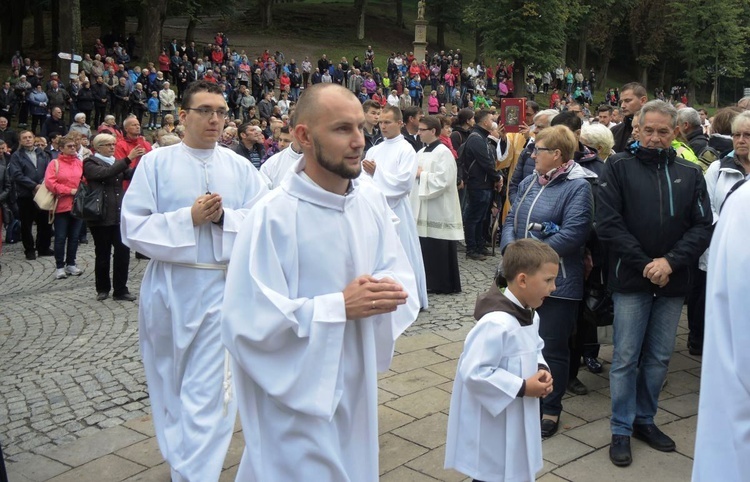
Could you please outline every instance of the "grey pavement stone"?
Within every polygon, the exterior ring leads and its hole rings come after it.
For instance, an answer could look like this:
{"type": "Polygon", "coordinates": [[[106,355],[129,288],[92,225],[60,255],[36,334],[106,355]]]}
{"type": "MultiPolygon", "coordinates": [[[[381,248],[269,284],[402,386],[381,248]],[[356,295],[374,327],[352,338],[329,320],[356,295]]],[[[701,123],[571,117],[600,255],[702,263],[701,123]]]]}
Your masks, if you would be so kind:
{"type": "MultiPolygon", "coordinates": [[[[13,464],[8,467],[10,472],[15,472],[30,480],[37,481],[45,481],[71,469],[70,467],[55,460],[40,455],[36,455],[22,462],[13,464]]],[[[10,481],[14,480],[11,476],[10,481]]]]}
{"type": "Polygon", "coordinates": [[[76,467],[122,448],[129,446],[146,438],[144,435],[125,427],[120,426],[112,428],[106,432],[102,431],[89,437],[79,439],[72,443],[56,449],[45,454],[48,457],[59,461],[71,466],[76,467]]]}

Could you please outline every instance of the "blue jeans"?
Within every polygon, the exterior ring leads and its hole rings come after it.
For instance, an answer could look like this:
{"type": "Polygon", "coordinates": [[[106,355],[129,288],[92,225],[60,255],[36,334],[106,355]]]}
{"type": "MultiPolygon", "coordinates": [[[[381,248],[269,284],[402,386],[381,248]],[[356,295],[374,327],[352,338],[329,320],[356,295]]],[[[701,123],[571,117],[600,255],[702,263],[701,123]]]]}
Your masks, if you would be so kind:
{"type": "Polygon", "coordinates": [[[676,332],[684,301],[684,297],[655,297],[652,293],[640,292],[638,293],[614,293],[614,350],[610,376],[610,387],[612,403],[611,431],[613,435],[631,435],[633,424],[652,424],[657,408],[659,393],[667,374],[669,362],[675,346],[676,332]]]}
{"type": "Polygon", "coordinates": [[[73,217],[70,212],[55,213],[54,224],[54,253],[56,264],[56,268],[60,269],[66,266],[71,266],[76,264],[76,257],[79,240],[79,231],[82,224],[82,220],[73,217]],[[67,251],[66,248],[66,240],[67,242],[67,251]]]}
{"type": "Polygon", "coordinates": [[[463,213],[463,218],[467,253],[476,253],[481,251],[484,246],[483,231],[483,221],[488,212],[493,193],[493,189],[474,189],[466,188],[466,204],[463,213]]]}

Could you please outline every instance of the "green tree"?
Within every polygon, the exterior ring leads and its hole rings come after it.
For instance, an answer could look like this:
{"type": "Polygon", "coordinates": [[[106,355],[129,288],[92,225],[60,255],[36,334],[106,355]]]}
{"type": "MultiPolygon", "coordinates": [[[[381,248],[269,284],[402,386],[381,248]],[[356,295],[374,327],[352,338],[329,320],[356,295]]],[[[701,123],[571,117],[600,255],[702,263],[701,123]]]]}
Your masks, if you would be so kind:
{"type": "Polygon", "coordinates": [[[515,61],[514,80],[517,92],[521,91],[524,84],[526,68],[532,67],[536,70],[552,69],[561,63],[560,53],[566,42],[566,32],[585,9],[578,0],[470,0],[464,11],[464,19],[467,24],[476,26],[483,39],[485,51],[496,53],[502,57],[515,61]]]}
{"type": "Polygon", "coordinates": [[[670,8],[669,2],[662,0],[637,0],[630,12],[630,38],[631,46],[636,63],[638,79],[643,85],[647,87],[649,70],[657,63],[667,47],[667,38],[672,29],[671,23],[676,17],[670,8]]]}
{"type": "Polygon", "coordinates": [[[628,35],[628,26],[626,22],[633,7],[634,0],[590,0],[590,9],[588,13],[588,31],[587,40],[589,47],[599,57],[598,88],[606,85],[610,62],[615,54],[613,50],[615,38],[620,34],[628,35]]]}
{"type": "Polygon", "coordinates": [[[711,101],[716,106],[719,76],[741,77],[746,69],[746,55],[750,30],[748,26],[748,0],[671,0],[670,4],[673,28],[675,33],[674,37],[680,48],[673,50],[684,66],[683,79],[687,84],[691,103],[695,103],[695,96],[698,87],[711,81],[713,85],[711,101]]]}
{"type": "Polygon", "coordinates": [[[437,50],[446,49],[445,34],[448,30],[457,31],[461,31],[465,29],[461,13],[463,3],[459,0],[427,0],[425,15],[430,24],[436,27],[437,31],[436,39],[437,45],[437,50]]]}

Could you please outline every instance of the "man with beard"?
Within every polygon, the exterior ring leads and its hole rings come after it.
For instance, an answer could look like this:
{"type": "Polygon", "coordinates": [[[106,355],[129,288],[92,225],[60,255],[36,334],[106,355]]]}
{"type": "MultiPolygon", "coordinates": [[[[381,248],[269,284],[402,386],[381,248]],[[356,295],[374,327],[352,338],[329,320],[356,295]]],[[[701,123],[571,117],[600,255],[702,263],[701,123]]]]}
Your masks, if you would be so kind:
{"type": "Polygon", "coordinates": [[[297,107],[294,135],[304,154],[281,185],[259,203],[244,222],[233,251],[226,285],[222,324],[223,340],[235,359],[233,375],[247,444],[236,480],[344,480],[376,482],[379,475],[378,456],[377,373],[389,368],[396,338],[415,320],[419,309],[413,274],[397,235],[393,217],[386,200],[371,183],[359,183],[361,153],[364,146],[364,114],[357,98],[345,88],[334,84],[317,84],[305,90],[297,107]]]}

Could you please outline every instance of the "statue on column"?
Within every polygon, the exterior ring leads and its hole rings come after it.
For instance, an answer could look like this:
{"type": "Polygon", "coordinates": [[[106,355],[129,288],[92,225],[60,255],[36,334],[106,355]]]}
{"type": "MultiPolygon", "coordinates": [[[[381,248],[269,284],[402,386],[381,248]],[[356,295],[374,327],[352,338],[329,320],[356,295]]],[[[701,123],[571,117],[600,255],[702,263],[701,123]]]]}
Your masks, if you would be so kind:
{"type": "Polygon", "coordinates": [[[425,10],[425,0],[419,0],[418,5],[418,14],[417,19],[420,20],[424,20],[425,10]]]}

